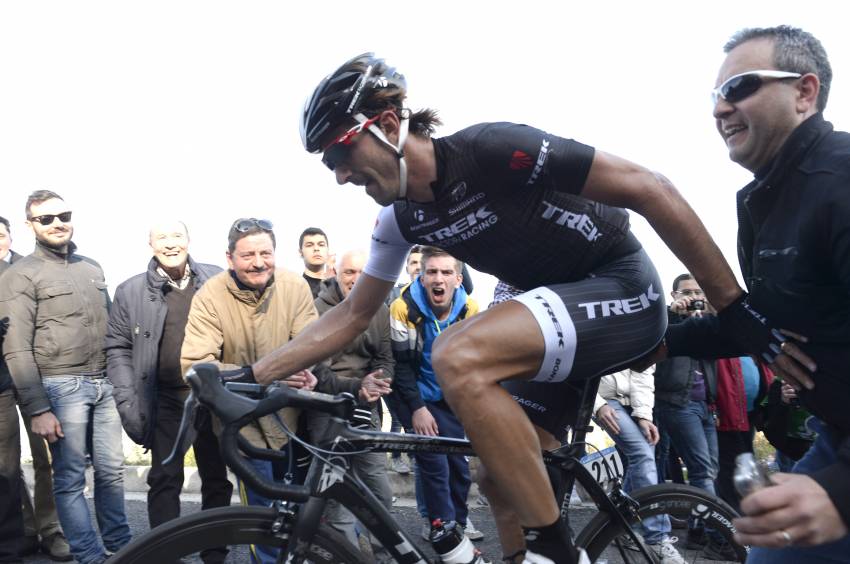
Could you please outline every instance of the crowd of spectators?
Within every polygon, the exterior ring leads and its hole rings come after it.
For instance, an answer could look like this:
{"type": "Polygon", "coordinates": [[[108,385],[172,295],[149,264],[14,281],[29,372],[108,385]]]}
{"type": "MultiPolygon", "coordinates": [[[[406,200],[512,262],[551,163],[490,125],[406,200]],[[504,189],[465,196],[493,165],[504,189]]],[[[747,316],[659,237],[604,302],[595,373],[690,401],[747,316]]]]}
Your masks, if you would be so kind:
{"type": "MultiPolygon", "coordinates": [[[[0,370],[0,453],[7,461],[0,476],[0,562],[13,562],[40,549],[55,560],[99,564],[131,539],[124,507],[122,431],[151,454],[148,476],[148,518],[151,529],[179,516],[184,470],[182,462],[163,464],[174,443],[189,388],[182,375],[195,363],[214,362],[224,370],[248,365],[298,334],[304,327],[347,297],[361,273],[368,255],[362,251],[347,251],[337,261],[321,228],[309,227],[299,237],[299,250],[305,266],[302,276],[275,266],[276,241],[272,222],[253,218],[236,219],[228,232],[227,269],[196,261],[190,254],[190,232],[182,221],[165,218],[153,223],[147,236],[152,255],[141,273],[119,284],[110,299],[104,274],[97,262],[76,252],[72,211],[59,194],[42,189],[31,194],[26,204],[26,221],[36,237],[36,250],[25,257],[11,250],[11,226],[0,217],[0,270],[2,277],[3,360],[0,370]],[[35,511],[22,475],[18,408],[25,422],[36,469],[35,511]],[[95,508],[99,533],[94,529],[84,494],[86,469],[90,464],[95,470],[95,508]]],[[[366,331],[344,350],[311,369],[289,376],[286,385],[331,393],[352,392],[363,406],[359,423],[367,428],[382,428],[382,396],[408,431],[464,437],[463,429],[440,397],[428,359],[438,329],[475,313],[478,306],[467,301],[464,286],[473,287],[465,267],[438,250],[430,276],[423,260],[428,290],[419,282],[420,258],[428,249],[416,248],[409,259],[410,284],[402,284],[388,302],[396,311],[392,338],[389,306],[379,310],[366,331]],[[406,327],[407,306],[412,289],[416,289],[418,318],[406,327]],[[415,327],[426,317],[430,320],[418,339],[415,327]]],[[[466,498],[471,482],[468,462],[461,456],[427,458],[417,463],[417,496],[428,530],[434,520],[457,521],[474,539],[482,536],[467,519],[466,498]]],[[[219,448],[214,417],[202,406],[196,415],[192,444],[201,482],[202,509],[230,505],[233,490],[219,448]]],[[[281,461],[249,460],[260,474],[276,480],[303,481],[310,458],[269,416],[242,430],[251,445],[285,452],[281,461]]],[[[384,454],[358,454],[350,460],[354,469],[386,507],[392,507],[392,497],[384,454]]],[[[327,431],[327,417],[286,408],[277,415],[291,431],[317,443],[327,431]]],[[[325,518],[356,546],[361,529],[345,508],[330,502],[325,518]]],[[[271,501],[240,482],[239,493],[243,503],[265,505],[271,501]]],[[[255,546],[250,550],[253,562],[275,562],[278,553],[271,547],[255,546]]],[[[229,550],[223,545],[200,554],[206,564],[224,563],[229,550]]],[[[410,472],[398,460],[390,466],[400,473],[410,472]]],[[[372,547],[376,559],[386,559],[381,546],[372,547]]]]}
{"type": "MultiPolygon", "coordinates": [[[[728,43],[713,112],[732,158],[757,176],[739,195],[739,249],[742,271],[754,302],[779,326],[801,328],[807,335],[786,331],[773,354],[751,357],[719,331],[714,309],[691,273],[673,280],[668,330],[653,357],[658,361],[651,372],[627,370],[603,377],[593,415],[623,453],[626,491],[676,476],[681,458],[689,484],[717,494],[746,515],[736,521],[738,540],[760,546],[751,554],[752,562],[820,561],[848,554],[847,421],[846,399],[848,239],[845,171],[848,138],[822,119],[832,73],[819,42],[799,29],[783,27],[742,31],[728,43]],[[732,486],[735,457],[753,450],[756,429],[776,447],[776,466],[795,473],[777,475],[771,487],[740,500],[732,486]],[[816,67],[795,72],[782,56],[803,44],[816,67]],[[782,87],[767,105],[763,96],[770,86],[782,87]],[[755,140],[749,144],[733,140],[748,129],[755,140]],[[831,283],[819,286],[814,275],[831,283]]],[[[0,382],[0,562],[18,562],[25,553],[40,549],[56,560],[100,564],[132,539],[124,507],[122,432],[152,452],[148,517],[152,527],[179,516],[182,467],[162,464],[176,431],[181,402],[188,392],[182,375],[197,362],[214,362],[226,369],[249,367],[286,343],[349,296],[366,260],[363,252],[344,253],[337,265],[322,229],[307,228],[298,241],[305,268],[302,276],[276,267],[274,226],[267,219],[239,218],[229,227],[226,271],[189,257],[189,229],[182,222],[165,220],[151,227],[149,241],[153,255],[144,271],[119,286],[112,301],[99,263],[76,252],[71,209],[57,193],[39,189],[25,202],[26,222],[37,242],[27,257],[11,251],[11,224],[0,217],[0,317],[3,337],[0,382]],[[22,414],[34,456],[36,496],[31,502],[20,470],[20,432],[15,404],[22,414]],[[95,528],[85,495],[85,469],[94,468],[95,528]]],[[[444,397],[457,383],[437,380],[430,349],[440,333],[478,313],[464,265],[443,250],[421,247],[419,276],[415,276],[413,253],[408,261],[411,283],[399,286],[359,338],[331,358],[282,379],[286,386],[329,393],[350,392],[361,404],[359,425],[379,428],[382,397],[407,432],[461,438],[467,433],[444,397]]],[[[472,478],[463,456],[414,456],[422,513],[431,532],[449,522],[472,537],[467,498],[472,478]]],[[[257,472],[274,480],[303,481],[307,457],[270,416],[245,428],[243,435],[252,446],[285,452],[279,463],[250,459],[257,472]]],[[[229,504],[232,492],[216,439],[216,420],[202,411],[194,441],[205,508],[229,504]]],[[[386,506],[392,504],[385,457],[358,453],[353,467],[386,506]]],[[[687,547],[699,547],[706,559],[731,559],[730,547],[712,530],[693,518],[686,524],[687,547]]],[[[672,520],[663,516],[642,523],[645,539],[666,563],[683,561],[671,540],[672,520]]],[[[291,431],[316,440],[328,430],[323,418],[288,408],[276,415],[291,431]]],[[[355,543],[359,527],[342,507],[330,506],[327,521],[355,543]]],[[[265,505],[271,501],[244,484],[238,484],[243,503],[265,505]]],[[[275,548],[255,546],[250,554],[255,562],[275,562],[275,548]]],[[[228,550],[222,546],[200,555],[205,563],[224,561],[228,550]]],[[[516,296],[521,290],[499,283],[494,303],[516,296]]],[[[502,537],[507,561],[523,561],[524,548],[510,550],[502,537]]]]}
{"type": "MultiPolygon", "coordinates": [[[[276,240],[271,222],[247,217],[235,221],[228,232],[227,270],[197,262],[189,253],[189,229],[180,220],[161,220],[148,233],[152,256],[143,272],[118,285],[111,301],[98,263],[76,253],[70,209],[56,192],[36,191],[27,201],[27,220],[36,237],[36,250],[27,258],[11,250],[11,229],[5,218],[0,222],[3,280],[4,358],[0,380],[0,444],[5,459],[20,460],[20,440],[15,402],[20,406],[34,457],[37,511],[33,511],[19,465],[3,465],[4,508],[0,508],[0,538],[19,540],[0,545],[4,562],[41,549],[55,559],[99,563],[131,539],[124,512],[119,420],[128,437],[151,452],[152,465],[148,477],[148,515],[151,528],[179,516],[183,464],[162,465],[174,442],[188,388],[181,375],[195,362],[217,362],[225,369],[246,366],[291,338],[313,320],[345,299],[361,274],[368,255],[363,251],[347,251],[336,261],[323,230],[311,226],[300,235],[299,248],[305,267],[302,277],[275,266],[276,240]],[[94,531],[82,493],[86,465],[95,466],[99,535],[94,531]],[[53,455],[52,473],[45,444],[53,455]]],[[[594,410],[595,418],[613,439],[625,463],[624,487],[628,491],[665,480],[683,461],[689,483],[717,494],[736,508],[739,500],[731,484],[735,455],[753,450],[754,432],[762,428],[777,447],[776,464],[785,470],[803,455],[814,438],[793,388],[776,380],[764,363],[748,356],[716,360],[674,356],[643,372],[627,370],[602,378],[594,410]]],[[[406,261],[409,280],[399,283],[360,338],[325,363],[286,379],[289,386],[355,394],[363,404],[362,426],[378,429],[382,424],[381,397],[396,426],[418,434],[463,437],[465,431],[444,400],[430,364],[430,347],[443,328],[478,312],[466,266],[439,249],[416,246],[406,261]]],[[[423,537],[429,538],[434,521],[454,522],[474,540],[482,537],[469,520],[467,498],[472,479],[464,456],[419,454],[413,457],[418,510],[425,521],[423,537]]],[[[233,491],[218,446],[212,415],[202,408],[198,414],[193,445],[201,479],[203,509],[228,505],[233,491]]],[[[286,451],[285,462],[251,461],[263,475],[276,479],[302,481],[309,458],[270,421],[261,421],[244,432],[254,445],[286,451]]],[[[715,314],[693,277],[686,273],[672,281],[669,323],[715,314]]],[[[360,454],[350,463],[385,506],[393,504],[384,454],[360,454]]],[[[643,523],[644,538],[668,564],[683,561],[671,539],[671,519],[663,515],[643,523]]],[[[693,519],[687,526],[687,546],[716,559],[730,559],[729,548],[693,519]]],[[[288,409],[279,414],[292,430],[318,442],[328,427],[326,417],[288,409]]],[[[360,531],[352,514],[340,506],[329,503],[326,520],[357,546],[360,531]]],[[[255,562],[275,562],[276,551],[259,545],[251,550],[255,562]]],[[[263,505],[270,501],[240,483],[242,502],[263,505]]],[[[521,292],[500,281],[495,290],[493,305],[521,292]]],[[[201,554],[205,564],[224,562],[228,549],[223,546],[201,554]]],[[[377,559],[386,559],[382,547],[372,547],[377,559]]],[[[396,458],[389,468],[407,474],[396,458]]]]}

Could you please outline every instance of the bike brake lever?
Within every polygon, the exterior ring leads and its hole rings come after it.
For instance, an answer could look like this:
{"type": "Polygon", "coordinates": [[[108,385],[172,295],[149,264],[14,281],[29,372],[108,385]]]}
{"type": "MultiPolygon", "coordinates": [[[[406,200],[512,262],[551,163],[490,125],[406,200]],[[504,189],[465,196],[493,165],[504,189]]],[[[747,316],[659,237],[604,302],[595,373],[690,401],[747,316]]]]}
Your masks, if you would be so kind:
{"type": "Polygon", "coordinates": [[[180,425],[173,449],[167,458],[163,461],[163,465],[167,465],[176,460],[182,460],[195,438],[195,420],[197,412],[198,400],[192,390],[184,403],[184,407],[180,425]]]}

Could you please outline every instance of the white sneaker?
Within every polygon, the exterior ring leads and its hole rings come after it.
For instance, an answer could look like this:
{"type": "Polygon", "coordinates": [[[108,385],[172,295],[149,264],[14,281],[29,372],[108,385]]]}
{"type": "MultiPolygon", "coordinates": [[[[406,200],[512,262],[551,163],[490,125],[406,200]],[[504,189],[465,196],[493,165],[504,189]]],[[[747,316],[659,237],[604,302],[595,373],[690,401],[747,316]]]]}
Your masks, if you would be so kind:
{"type": "Polygon", "coordinates": [[[425,540],[430,542],[431,525],[427,518],[426,519],[422,529],[421,530],[421,537],[425,540]]]}
{"type": "Polygon", "coordinates": [[[675,546],[676,541],[675,537],[666,537],[658,544],[649,546],[661,559],[661,564],[685,564],[685,561],[675,546]]]}
{"type": "MultiPolygon", "coordinates": [[[[548,558],[526,550],[524,561],[523,559],[523,564],[555,564],[552,560],[548,558]]],[[[592,564],[584,549],[579,549],[579,557],[578,564],[592,564]]]]}
{"type": "Polygon", "coordinates": [[[480,540],[484,538],[484,534],[479,530],[475,528],[473,522],[468,516],[466,525],[463,529],[464,533],[470,540],[475,541],[480,540]]]}

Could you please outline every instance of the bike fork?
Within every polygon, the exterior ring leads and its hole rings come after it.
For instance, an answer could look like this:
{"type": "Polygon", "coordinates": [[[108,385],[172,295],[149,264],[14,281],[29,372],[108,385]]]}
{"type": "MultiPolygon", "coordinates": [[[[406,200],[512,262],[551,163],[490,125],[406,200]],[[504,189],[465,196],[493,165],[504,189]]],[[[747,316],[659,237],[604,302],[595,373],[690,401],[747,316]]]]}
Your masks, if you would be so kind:
{"type": "Polygon", "coordinates": [[[303,561],[309,554],[310,541],[315,535],[318,528],[327,503],[327,499],[318,497],[311,497],[308,501],[298,507],[297,512],[289,509],[285,516],[280,514],[273,524],[273,528],[283,529],[286,540],[285,546],[281,549],[277,561],[280,564],[284,563],[289,564],[303,561]],[[291,532],[287,535],[286,530],[288,523],[294,523],[291,532]]]}

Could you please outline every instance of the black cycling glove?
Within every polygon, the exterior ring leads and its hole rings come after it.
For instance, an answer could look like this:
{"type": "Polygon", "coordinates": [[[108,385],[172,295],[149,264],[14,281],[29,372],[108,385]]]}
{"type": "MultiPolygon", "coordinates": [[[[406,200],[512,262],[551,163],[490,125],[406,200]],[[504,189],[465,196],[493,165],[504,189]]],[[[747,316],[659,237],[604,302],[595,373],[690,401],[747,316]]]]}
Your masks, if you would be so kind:
{"type": "Polygon", "coordinates": [[[256,383],[251,365],[247,365],[237,369],[225,371],[221,371],[220,375],[222,382],[226,383],[229,382],[252,383],[256,383]]]}
{"type": "Polygon", "coordinates": [[[766,318],[753,309],[748,300],[748,294],[745,292],[728,306],[718,313],[718,319],[725,334],[748,352],[757,355],[770,365],[781,352],[781,344],[787,340],[778,330],[770,326],[766,318]]]}

